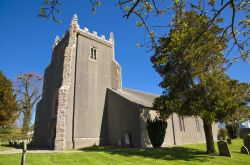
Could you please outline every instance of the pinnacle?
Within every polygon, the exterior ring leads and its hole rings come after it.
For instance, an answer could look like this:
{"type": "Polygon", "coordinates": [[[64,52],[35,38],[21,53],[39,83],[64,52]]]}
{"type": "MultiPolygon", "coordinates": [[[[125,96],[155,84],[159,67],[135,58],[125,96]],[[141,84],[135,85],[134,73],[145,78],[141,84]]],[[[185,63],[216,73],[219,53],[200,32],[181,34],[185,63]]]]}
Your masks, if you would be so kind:
{"type": "Polygon", "coordinates": [[[77,14],[74,14],[73,18],[72,19],[71,24],[78,24],[78,19],[77,14]]]}
{"type": "Polygon", "coordinates": [[[112,42],[114,41],[114,36],[113,32],[110,32],[110,36],[109,41],[113,41],[112,42]]]}
{"type": "Polygon", "coordinates": [[[74,14],[73,16],[73,20],[78,20],[77,14],[74,14]]]}

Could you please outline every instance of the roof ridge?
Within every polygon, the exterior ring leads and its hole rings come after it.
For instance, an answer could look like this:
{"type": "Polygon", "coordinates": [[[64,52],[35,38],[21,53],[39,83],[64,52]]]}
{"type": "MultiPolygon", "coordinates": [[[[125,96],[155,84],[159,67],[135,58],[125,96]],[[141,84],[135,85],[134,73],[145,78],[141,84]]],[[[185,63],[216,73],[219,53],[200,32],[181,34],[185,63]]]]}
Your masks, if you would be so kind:
{"type": "Polygon", "coordinates": [[[127,88],[122,88],[123,91],[123,89],[128,90],[138,92],[150,95],[158,96],[160,95],[148,92],[140,91],[135,89],[127,88]]]}

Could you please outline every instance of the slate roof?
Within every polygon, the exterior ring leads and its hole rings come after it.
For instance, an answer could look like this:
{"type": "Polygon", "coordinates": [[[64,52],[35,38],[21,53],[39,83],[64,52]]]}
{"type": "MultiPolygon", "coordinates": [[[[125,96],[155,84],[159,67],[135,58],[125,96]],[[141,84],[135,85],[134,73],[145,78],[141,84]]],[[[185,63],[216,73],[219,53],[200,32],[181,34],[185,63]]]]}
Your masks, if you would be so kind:
{"type": "Polygon", "coordinates": [[[123,97],[128,100],[139,105],[144,107],[151,108],[155,98],[159,96],[154,94],[153,94],[131,89],[123,88],[124,89],[119,89],[117,90],[113,89],[109,89],[112,91],[123,97]]]}

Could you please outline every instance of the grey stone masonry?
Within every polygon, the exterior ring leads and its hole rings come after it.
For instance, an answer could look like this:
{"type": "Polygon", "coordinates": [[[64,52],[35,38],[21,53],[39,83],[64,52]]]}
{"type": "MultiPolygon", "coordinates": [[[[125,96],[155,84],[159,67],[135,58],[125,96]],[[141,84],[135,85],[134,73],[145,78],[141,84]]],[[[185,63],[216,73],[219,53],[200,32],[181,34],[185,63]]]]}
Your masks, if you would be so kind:
{"type": "Polygon", "coordinates": [[[70,28],[69,36],[69,40],[68,47],[66,48],[64,56],[65,56],[64,62],[63,66],[62,85],[59,90],[58,103],[57,119],[56,130],[55,146],[55,150],[61,150],[65,149],[65,145],[66,122],[66,112],[68,104],[69,97],[70,91],[69,91],[71,84],[70,84],[72,76],[71,69],[72,71],[72,54],[74,53],[76,46],[76,42],[77,38],[76,35],[78,28],[79,30],[78,20],[76,15],[74,15],[70,28]]]}
{"type": "Polygon", "coordinates": [[[110,86],[114,89],[121,89],[122,85],[121,84],[121,68],[119,64],[114,60],[113,60],[111,65],[112,69],[112,74],[111,72],[112,76],[111,79],[112,83],[111,85],[113,86],[110,86]]]}
{"type": "Polygon", "coordinates": [[[232,157],[231,153],[228,147],[228,144],[224,141],[221,140],[217,142],[218,147],[220,156],[223,156],[232,157]]]}
{"type": "MultiPolygon", "coordinates": [[[[64,150],[68,148],[79,148],[97,145],[127,145],[133,147],[150,147],[151,145],[147,132],[146,123],[148,117],[153,118],[158,114],[152,108],[154,100],[159,95],[156,95],[122,87],[122,80],[121,65],[115,60],[114,35],[111,31],[109,38],[101,35],[94,31],[90,32],[88,28],[81,29],[78,24],[78,19],[76,15],[73,18],[69,29],[62,38],[56,37],[54,42],[51,61],[45,71],[44,76],[43,91],[42,98],[37,105],[36,117],[34,129],[33,142],[40,148],[49,148],[57,150],[64,150]]],[[[186,117],[182,120],[185,125],[185,130],[180,130],[179,125],[180,118],[174,113],[171,119],[167,119],[169,124],[163,146],[181,144],[197,143],[204,142],[205,136],[202,127],[202,120],[194,117],[186,117]]],[[[214,135],[217,131],[215,123],[213,126],[214,135]]]]}

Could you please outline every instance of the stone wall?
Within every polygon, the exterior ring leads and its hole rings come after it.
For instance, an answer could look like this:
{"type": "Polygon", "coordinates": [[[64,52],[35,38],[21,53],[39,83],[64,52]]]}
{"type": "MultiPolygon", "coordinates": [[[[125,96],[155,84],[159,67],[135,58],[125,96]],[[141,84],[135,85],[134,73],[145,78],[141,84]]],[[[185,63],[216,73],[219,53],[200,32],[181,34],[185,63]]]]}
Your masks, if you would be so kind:
{"type": "MultiPolygon", "coordinates": [[[[113,91],[108,89],[107,94],[107,131],[107,138],[108,136],[107,144],[112,145],[118,145],[118,139],[124,140],[124,135],[126,132],[130,132],[132,136],[132,143],[133,147],[152,147],[148,135],[146,126],[148,117],[152,119],[157,115],[155,111],[141,106],[128,100],[122,96],[113,91]]],[[[183,117],[184,128],[181,130],[180,126],[179,117],[176,113],[167,120],[168,124],[164,141],[162,146],[180,145],[184,144],[201,143],[205,143],[205,136],[203,128],[203,123],[200,118],[190,117],[183,117]]],[[[217,124],[213,124],[213,130],[214,140],[216,140],[217,132],[217,124]]]]}
{"type": "Polygon", "coordinates": [[[110,145],[118,145],[118,140],[120,140],[124,143],[124,136],[126,133],[130,133],[131,137],[131,143],[133,147],[141,147],[141,141],[140,120],[140,108],[137,104],[133,103],[114,92],[108,89],[107,92],[107,144],[110,145]]]}
{"type": "MultiPolygon", "coordinates": [[[[183,117],[184,121],[184,129],[181,130],[180,126],[179,117],[177,114],[173,114],[173,116],[170,116],[167,120],[168,124],[164,141],[162,145],[163,146],[179,145],[186,144],[201,143],[205,143],[205,136],[203,128],[203,123],[201,119],[200,118],[190,117],[183,117]]],[[[150,146],[152,145],[147,142],[148,136],[146,128],[146,122],[145,117],[142,117],[142,118],[141,127],[142,136],[141,139],[144,139],[144,143],[143,140],[142,141],[142,146],[145,147],[152,147],[150,146]]],[[[142,107],[142,111],[141,116],[144,116],[148,115],[152,117],[150,118],[154,118],[157,114],[152,110],[148,110],[142,107]]],[[[218,127],[217,129],[217,123],[213,123],[213,132],[214,140],[216,140],[218,127]]]]}
{"type": "Polygon", "coordinates": [[[58,99],[58,91],[62,83],[62,77],[64,58],[65,49],[68,44],[68,35],[66,35],[58,44],[54,46],[52,54],[52,58],[51,62],[47,68],[45,69],[43,87],[42,98],[37,105],[37,108],[35,120],[35,125],[34,130],[33,141],[36,146],[43,147],[54,147],[54,132],[55,134],[54,126],[56,123],[56,116],[57,110],[56,103],[58,99]]]}
{"type": "Polygon", "coordinates": [[[111,81],[111,87],[114,89],[120,89],[122,88],[121,77],[121,68],[119,64],[114,60],[113,59],[111,66],[112,73],[110,74],[112,74],[111,81]]]}
{"type": "Polygon", "coordinates": [[[82,29],[84,30],[79,29],[78,32],[77,57],[76,64],[75,80],[74,109],[74,120],[73,133],[74,147],[78,148],[92,145],[96,144],[97,145],[105,141],[105,132],[102,131],[105,126],[103,124],[103,120],[105,105],[106,89],[111,88],[112,72],[112,64],[114,61],[113,51],[113,47],[112,42],[105,39],[105,37],[99,37],[96,32],[90,33],[87,28],[82,29]],[[91,47],[95,47],[97,51],[97,55],[96,60],[90,58],[91,47]]]}
{"type": "Polygon", "coordinates": [[[77,39],[77,30],[79,29],[78,20],[76,15],[74,15],[74,16],[71,23],[69,34],[69,40],[68,45],[65,50],[63,67],[62,78],[62,84],[59,90],[58,99],[57,115],[56,128],[55,146],[55,150],[62,150],[68,147],[67,145],[66,147],[66,140],[70,132],[67,131],[67,125],[71,125],[73,124],[69,122],[70,120],[66,117],[71,117],[67,114],[71,111],[73,111],[73,109],[69,109],[69,108],[72,103],[70,101],[73,96],[72,95],[72,91],[74,87],[72,83],[74,73],[73,70],[74,67],[73,62],[74,56],[75,58],[77,39]]]}

